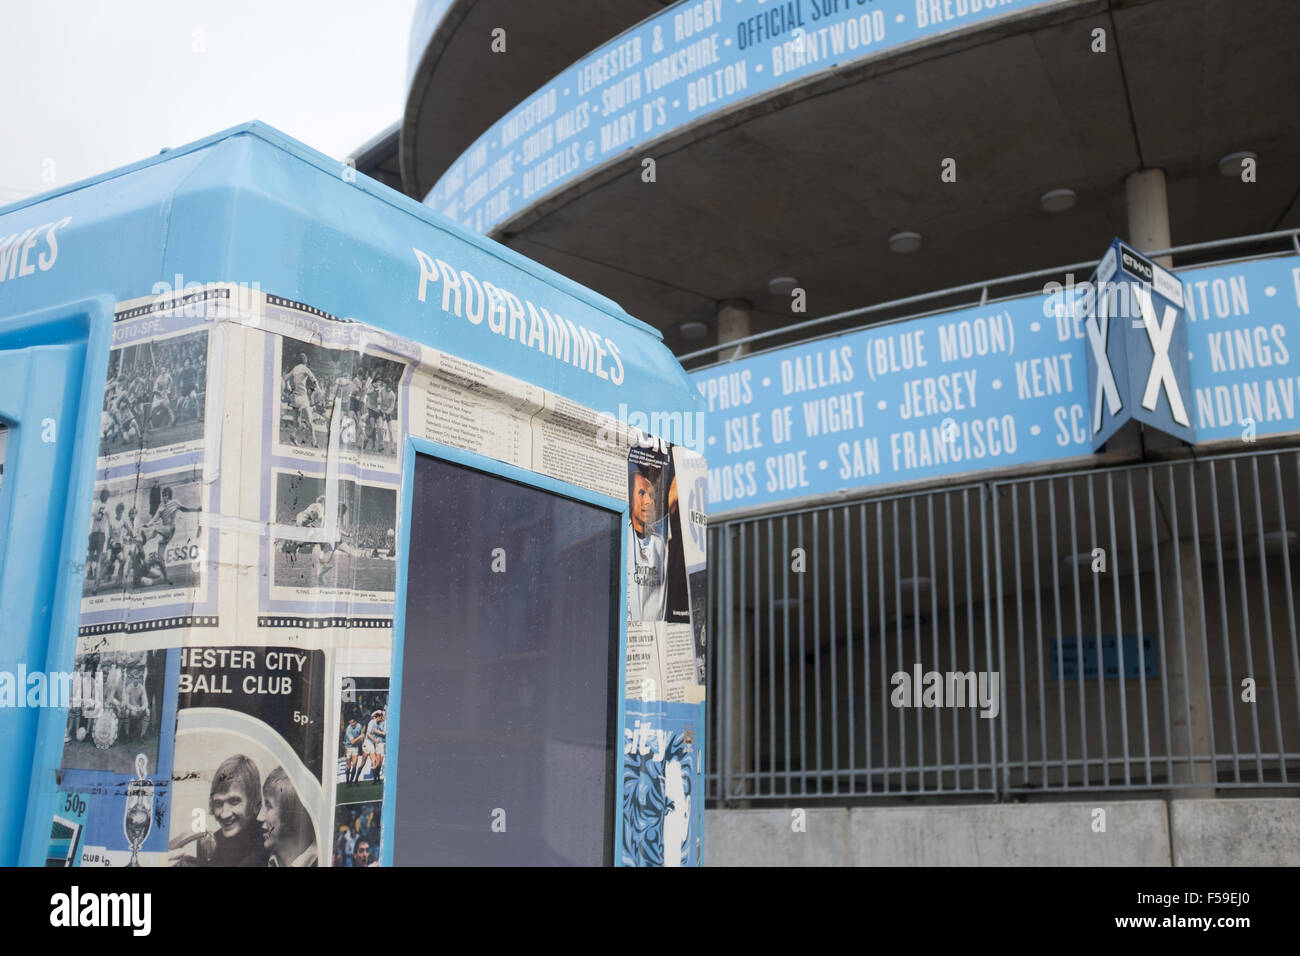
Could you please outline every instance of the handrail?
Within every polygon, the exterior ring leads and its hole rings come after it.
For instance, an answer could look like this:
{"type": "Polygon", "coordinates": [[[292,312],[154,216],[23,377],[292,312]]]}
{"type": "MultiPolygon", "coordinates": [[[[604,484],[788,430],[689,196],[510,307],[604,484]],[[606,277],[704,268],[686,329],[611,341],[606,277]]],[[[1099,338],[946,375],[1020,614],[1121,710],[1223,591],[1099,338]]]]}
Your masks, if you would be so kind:
{"type": "MultiPolygon", "coordinates": [[[[736,349],[749,343],[789,334],[820,325],[921,302],[949,297],[960,293],[981,290],[981,306],[988,302],[988,289],[993,286],[1010,284],[1044,276],[1058,275],[1097,266],[1101,259],[1087,261],[1021,273],[920,294],[813,318],[781,328],[758,333],[723,343],[713,345],[677,357],[681,363],[727,349],[736,349]]],[[[1152,258],[1278,240],[1289,236],[1296,251],[1300,255],[1300,228],[1283,230],[1177,246],[1163,250],[1142,251],[1144,255],[1152,258]]],[[[721,360],[690,371],[696,371],[735,360],[742,356],[734,355],[730,359],[721,360]]],[[[918,316],[914,314],[888,320],[880,325],[910,320],[918,316]]],[[[752,352],[743,357],[760,354],[752,352]]]]}

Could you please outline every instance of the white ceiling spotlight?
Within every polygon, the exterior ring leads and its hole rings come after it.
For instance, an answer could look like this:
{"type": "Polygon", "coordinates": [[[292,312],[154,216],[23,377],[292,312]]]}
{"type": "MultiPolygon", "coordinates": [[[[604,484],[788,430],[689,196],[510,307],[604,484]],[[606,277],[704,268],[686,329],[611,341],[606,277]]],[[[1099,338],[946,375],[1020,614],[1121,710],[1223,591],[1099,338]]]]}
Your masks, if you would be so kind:
{"type": "Polygon", "coordinates": [[[1041,208],[1048,213],[1057,213],[1066,211],[1074,207],[1077,201],[1077,195],[1073,189],[1063,188],[1049,191],[1043,194],[1040,200],[1041,208]]]}
{"type": "Polygon", "coordinates": [[[708,325],[700,321],[688,321],[680,324],[678,328],[679,333],[684,339],[691,340],[696,340],[703,339],[708,334],[708,325]]]}
{"type": "Polygon", "coordinates": [[[922,237],[919,233],[906,231],[894,234],[889,239],[889,247],[895,254],[910,254],[919,251],[922,245],[922,237]]]}
{"type": "Polygon", "coordinates": [[[1241,175],[1244,161],[1249,160],[1254,161],[1258,159],[1257,154],[1251,151],[1241,151],[1228,154],[1221,158],[1218,163],[1219,172],[1223,177],[1236,178],[1241,175]]]}
{"type": "Polygon", "coordinates": [[[771,295],[778,297],[786,297],[791,295],[795,289],[799,287],[799,282],[797,278],[789,276],[779,276],[769,280],[768,285],[768,290],[771,295]]]}

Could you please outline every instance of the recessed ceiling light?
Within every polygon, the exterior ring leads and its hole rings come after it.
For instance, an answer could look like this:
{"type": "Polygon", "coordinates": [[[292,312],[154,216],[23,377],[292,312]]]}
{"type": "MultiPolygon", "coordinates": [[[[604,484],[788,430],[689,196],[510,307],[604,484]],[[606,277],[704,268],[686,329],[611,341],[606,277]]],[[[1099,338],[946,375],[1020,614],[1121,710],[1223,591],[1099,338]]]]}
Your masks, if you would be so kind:
{"type": "Polygon", "coordinates": [[[704,322],[696,321],[689,321],[681,324],[678,329],[680,335],[685,339],[692,340],[696,340],[704,338],[708,332],[708,327],[704,322]]]}
{"type": "Polygon", "coordinates": [[[922,236],[915,232],[899,232],[889,237],[889,246],[892,251],[899,254],[909,254],[918,251],[922,244],[922,236]]]}
{"type": "Polygon", "coordinates": [[[779,276],[768,281],[768,289],[771,294],[778,297],[789,296],[799,285],[798,279],[790,276],[779,276]]]}
{"type": "Polygon", "coordinates": [[[1250,151],[1239,151],[1227,155],[1221,158],[1218,163],[1220,174],[1226,177],[1233,178],[1239,177],[1242,171],[1242,164],[1244,160],[1257,160],[1257,154],[1250,151]]]}
{"type": "Polygon", "coordinates": [[[1076,205],[1077,195],[1073,190],[1067,188],[1048,191],[1040,198],[1040,203],[1044,211],[1051,213],[1057,213],[1069,210],[1076,205]]]}

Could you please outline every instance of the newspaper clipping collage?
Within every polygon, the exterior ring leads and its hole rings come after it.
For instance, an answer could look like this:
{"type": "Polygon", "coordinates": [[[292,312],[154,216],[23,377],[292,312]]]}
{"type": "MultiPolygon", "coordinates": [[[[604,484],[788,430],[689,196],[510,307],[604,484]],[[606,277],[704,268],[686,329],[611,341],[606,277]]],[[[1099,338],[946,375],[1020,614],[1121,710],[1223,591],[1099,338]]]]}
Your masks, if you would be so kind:
{"type": "Polygon", "coordinates": [[[216,285],[169,299],[152,296],[120,304],[115,313],[82,587],[81,621],[73,677],[81,690],[67,719],[48,859],[51,866],[378,866],[386,835],[381,824],[397,572],[403,448],[408,434],[486,456],[628,502],[627,610],[620,864],[698,865],[703,812],[706,468],[700,454],[649,437],[531,384],[307,305],[233,285],[216,285]]]}

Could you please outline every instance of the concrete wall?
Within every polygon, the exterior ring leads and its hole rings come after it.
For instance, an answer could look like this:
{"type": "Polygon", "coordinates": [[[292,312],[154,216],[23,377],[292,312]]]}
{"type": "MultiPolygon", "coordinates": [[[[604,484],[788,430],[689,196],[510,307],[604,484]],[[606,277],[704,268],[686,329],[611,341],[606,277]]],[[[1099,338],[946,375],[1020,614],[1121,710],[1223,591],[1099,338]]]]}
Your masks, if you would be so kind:
{"type": "Polygon", "coordinates": [[[1172,802],[1170,818],[1174,864],[1180,866],[1300,866],[1300,799],[1242,799],[1238,800],[1189,800],[1172,802]]]}
{"type": "Polygon", "coordinates": [[[1095,866],[1300,865],[1300,799],[1234,799],[1230,800],[1156,800],[905,808],[804,808],[801,820],[792,809],[706,810],[706,863],[713,866],[1095,866]],[[1098,807],[1105,811],[1105,832],[1093,829],[1098,807]]]}

